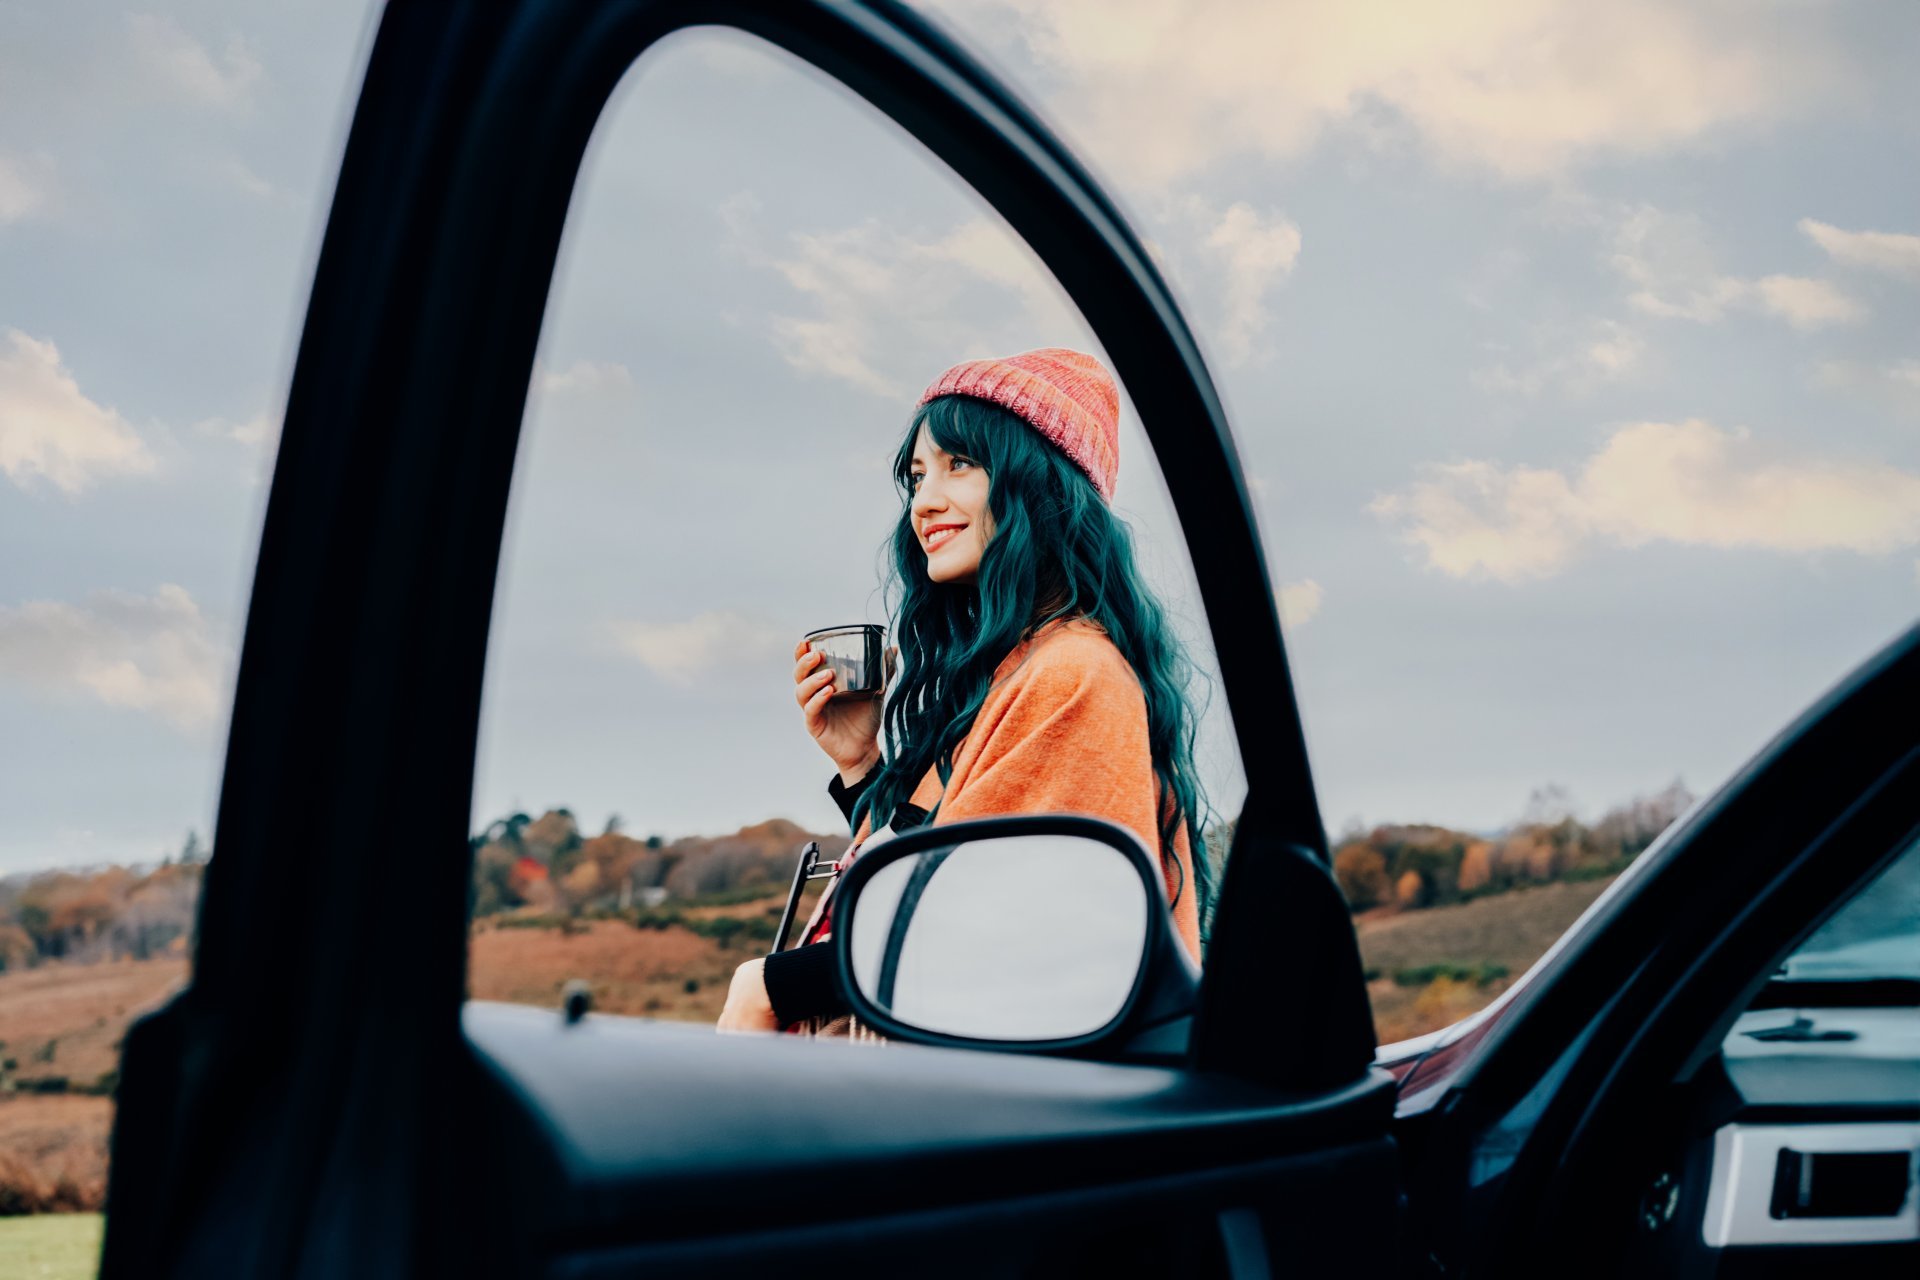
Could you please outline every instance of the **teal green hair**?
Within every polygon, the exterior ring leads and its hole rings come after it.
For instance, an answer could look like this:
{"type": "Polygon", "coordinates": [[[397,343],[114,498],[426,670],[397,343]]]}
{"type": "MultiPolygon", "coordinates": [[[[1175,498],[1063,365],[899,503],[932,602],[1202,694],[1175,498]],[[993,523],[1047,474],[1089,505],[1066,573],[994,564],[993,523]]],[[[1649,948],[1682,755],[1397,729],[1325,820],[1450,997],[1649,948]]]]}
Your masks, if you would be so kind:
{"type": "Polygon", "coordinates": [[[902,512],[890,539],[889,599],[901,665],[884,709],[885,762],[853,815],[883,825],[931,767],[948,784],[956,751],[985,701],[994,670],[1015,646],[1053,619],[1085,617],[1100,625],[1134,670],[1145,696],[1153,771],[1160,783],[1163,850],[1170,852],[1181,824],[1188,826],[1199,918],[1206,921],[1213,894],[1212,871],[1203,841],[1205,800],[1193,762],[1196,717],[1186,696],[1195,673],[1182,645],[1137,568],[1130,531],[1073,461],[1021,419],[992,401],[946,395],[919,407],[894,462],[894,475],[903,497],[902,512]],[[911,464],[922,425],[941,449],[985,468],[989,483],[988,505],[993,525],[974,584],[934,583],[913,526],[911,464]]]}

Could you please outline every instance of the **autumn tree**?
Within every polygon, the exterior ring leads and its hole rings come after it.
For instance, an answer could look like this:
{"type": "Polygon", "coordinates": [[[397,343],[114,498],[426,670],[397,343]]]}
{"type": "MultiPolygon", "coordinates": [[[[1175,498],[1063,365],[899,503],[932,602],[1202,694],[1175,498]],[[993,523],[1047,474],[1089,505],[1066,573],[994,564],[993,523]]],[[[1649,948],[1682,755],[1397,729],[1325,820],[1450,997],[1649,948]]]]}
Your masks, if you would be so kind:
{"type": "Polygon", "coordinates": [[[1364,843],[1353,843],[1344,846],[1335,854],[1333,866],[1336,880],[1353,911],[1360,911],[1376,906],[1386,901],[1391,891],[1385,855],[1364,843]]]}

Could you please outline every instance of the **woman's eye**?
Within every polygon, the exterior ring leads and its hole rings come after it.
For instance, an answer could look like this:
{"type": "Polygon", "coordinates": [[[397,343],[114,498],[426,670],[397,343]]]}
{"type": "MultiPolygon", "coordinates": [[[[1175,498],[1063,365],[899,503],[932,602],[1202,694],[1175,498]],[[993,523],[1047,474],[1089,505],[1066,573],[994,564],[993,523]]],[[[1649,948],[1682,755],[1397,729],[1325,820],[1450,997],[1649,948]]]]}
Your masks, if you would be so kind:
{"type": "Polygon", "coordinates": [[[908,487],[912,490],[917,490],[921,482],[924,478],[924,473],[918,472],[914,472],[909,474],[908,481],[908,487]]]}
{"type": "Polygon", "coordinates": [[[959,457],[955,457],[950,460],[949,471],[967,469],[975,465],[971,460],[959,457]]]}

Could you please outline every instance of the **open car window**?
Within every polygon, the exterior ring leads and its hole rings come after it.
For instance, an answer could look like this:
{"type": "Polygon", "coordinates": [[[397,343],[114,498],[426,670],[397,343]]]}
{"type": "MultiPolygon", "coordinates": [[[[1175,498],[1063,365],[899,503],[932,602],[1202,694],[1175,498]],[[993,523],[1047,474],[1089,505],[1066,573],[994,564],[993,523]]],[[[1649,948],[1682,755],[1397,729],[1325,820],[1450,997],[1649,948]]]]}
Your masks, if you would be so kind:
{"type": "MultiPolygon", "coordinates": [[[[955,362],[1051,346],[1102,354],[1087,325],[1031,251],[970,191],[878,113],[786,55],[739,34],[700,30],[671,37],[632,67],[598,124],[572,203],[525,415],[491,632],[471,824],[474,865],[470,998],[554,1005],[571,979],[586,983],[597,1011],[712,1023],[737,965],[770,949],[800,850],[815,841],[829,859],[848,846],[848,823],[828,791],[837,770],[808,734],[794,696],[794,644],[806,633],[843,624],[888,624],[885,547],[903,505],[893,466],[920,390],[955,362]]],[[[1192,661],[1193,754],[1208,810],[1193,828],[1218,863],[1247,790],[1183,539],[1137,417],[1122,387],[1116,512],[1129,524],[1140,571],[1192,661]]]]}

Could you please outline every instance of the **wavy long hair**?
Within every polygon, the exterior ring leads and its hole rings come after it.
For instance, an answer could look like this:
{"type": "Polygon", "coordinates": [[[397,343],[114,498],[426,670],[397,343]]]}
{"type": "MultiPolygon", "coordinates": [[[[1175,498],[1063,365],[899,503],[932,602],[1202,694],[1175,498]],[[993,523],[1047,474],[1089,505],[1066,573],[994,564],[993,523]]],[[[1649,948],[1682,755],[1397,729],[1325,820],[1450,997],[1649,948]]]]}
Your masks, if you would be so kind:
{"type": "Polygon", "coordinates": [[[1084,616],[1101,627],[1133,668],[1145,696],[1153,771],[1160,784],[1163,856],[1171,852],[1180,825],[1188,827],[1199,919],[1207,920],[1214,888],[1204,839],[1206,803],[1193,760],[1197,718],[1187,699],[1195,672],[1161,605],[1139,575],[1129,530],[1070,459],[1015,414],[991,402],[968,396],[942,396],[918,408],[894,462],[894,476],[903,498],[902,513],[889,541],[889,604],[900,654],[900,669],[884,710],[884,765],[855,810],[854,823],[868,815],[877,829],[907,799],[930,767],[948,784],[956,751],[985,701],[995,669],[1014,647],[1051,621],[1084,616]],[[992,527],[974,584],[931,581],[912,519],[911,462],[922,425],[941,449],[985,467],[992,527]]]}

